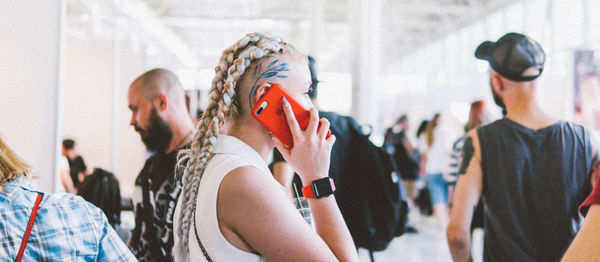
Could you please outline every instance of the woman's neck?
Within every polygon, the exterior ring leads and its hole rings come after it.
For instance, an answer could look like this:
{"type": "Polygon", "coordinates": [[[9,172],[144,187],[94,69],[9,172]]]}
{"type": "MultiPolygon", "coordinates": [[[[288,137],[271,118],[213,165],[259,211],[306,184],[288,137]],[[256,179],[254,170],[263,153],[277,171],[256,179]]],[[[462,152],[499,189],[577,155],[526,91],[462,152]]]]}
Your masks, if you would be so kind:
{"type": "Polygon", "coordinates": [[[231,136],[235,137],[239,139],[247,144],[255,150],[263,159],[267,163],[274,146],[273,142],[268,132],[257,122],[253,118],[251,121],[239,119],[241,120],[237,120],[230,125],[225,134],[231,136]]]}

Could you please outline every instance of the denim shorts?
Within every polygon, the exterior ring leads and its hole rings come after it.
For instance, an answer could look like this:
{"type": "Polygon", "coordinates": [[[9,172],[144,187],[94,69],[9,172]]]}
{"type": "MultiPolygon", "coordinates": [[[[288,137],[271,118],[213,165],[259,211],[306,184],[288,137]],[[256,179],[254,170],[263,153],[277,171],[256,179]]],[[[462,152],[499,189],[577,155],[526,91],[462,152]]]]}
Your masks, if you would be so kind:
{"type": "Polygon", "coordinates": [[[429,188],[432,205],[441,204],[447,204],[448,200],[448,191],[445,179],[443,177],[442,173],[437,173],[433,174],[427,174],[427,188],[429,188]]]}

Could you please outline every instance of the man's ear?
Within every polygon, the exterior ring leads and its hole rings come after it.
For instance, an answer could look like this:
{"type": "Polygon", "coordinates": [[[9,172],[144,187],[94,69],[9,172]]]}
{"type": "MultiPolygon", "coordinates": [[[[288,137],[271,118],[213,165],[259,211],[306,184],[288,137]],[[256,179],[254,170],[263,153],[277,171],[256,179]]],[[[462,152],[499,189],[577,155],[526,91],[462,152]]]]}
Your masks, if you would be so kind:
{"type": "Polygon", "coordinates": [[[271,85],[270,83],[262,83],[256,88],[255,95],[250,98],[251,106],[252,107],[257,104],[260,99],[264,96],[269,89],[271,85]]]}
{"type": "Polygon", "coordinates": [[[497,72],[491,71],[490,72],[490,84],[492,88],[495,92],[499,94],[503,92],[504,90],[500,77],[497,72]]]}
{"type": "Polygon", "coordinates": [[[155,105],[156,106],[154,107],[159,109],[159,111],[163,111],[167,109],[168,103],[169,103],[168,98],[165,94],[159,93],[156,97],[154,101],[155,105]]]}

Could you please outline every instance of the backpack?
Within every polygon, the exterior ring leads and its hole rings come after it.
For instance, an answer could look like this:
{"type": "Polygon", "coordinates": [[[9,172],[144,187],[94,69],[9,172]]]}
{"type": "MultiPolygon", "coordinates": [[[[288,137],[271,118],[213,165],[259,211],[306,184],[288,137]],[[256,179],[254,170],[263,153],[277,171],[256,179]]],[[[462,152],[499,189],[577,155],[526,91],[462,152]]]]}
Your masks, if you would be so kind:
{"type": "Polygon", "coordinates": [[[373,251],[381,251],[386,249],[389,244],[394,238],[403,234],[406,228],[408,212],[408,206],[403,184],[398,177],[398,172],[391,155],[382,148],[374,145],[369,139],[369,134],[364,134],[360,125],[350,117],[337,115],[333,118],[327,114],[326,118],[331,122],[331,131],[339,138],[345,139],[349,142],[339,168],[341,172],[335,180],[337,190],[335,194],[338,205],[353,238],[355,245],[373,251]]]}
{"type": "Polygon", "coordinates": [[[95,168],[92,174],[86,177],[80,185],[78,189],[78,194],[86,200],[101,209],[105,214],[108,220],[111,225],[120,224],[121,200],[119,182],[114,175],[110,172],[100,168],[95,168]]]}
{"type": "Polygon", "coordinates": [[[404,145],[404,141],[406,138],[404,133],[401,132],[399,141],[393,145],[394,147],[394,159],[400,173],[401,179],[414,180],[418,179],[419,175],[419,167],[420,157],[418,153],[414,154],[414,156],[410,156],[409,152],[407,150],[404,145]]]}

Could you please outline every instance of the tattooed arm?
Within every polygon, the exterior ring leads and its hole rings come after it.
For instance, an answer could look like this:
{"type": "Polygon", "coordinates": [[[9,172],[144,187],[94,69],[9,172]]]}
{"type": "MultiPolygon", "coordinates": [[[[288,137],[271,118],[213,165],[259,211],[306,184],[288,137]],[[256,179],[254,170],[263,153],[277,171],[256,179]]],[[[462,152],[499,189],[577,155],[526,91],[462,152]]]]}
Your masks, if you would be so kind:
{"type": "Polygon", "coordinates": [[[481,156],[478,136],[476,130],[472,130],[465,140],[460,160],[459,176],[456,188],[454,194],[454,201],[449,224],[447,230],[447,238],[451,253],[454,261],[469,261],[471,248],[470,231],[470,227],[475,207],[480,199],[482,188],[482,179],[481,156]]]}

